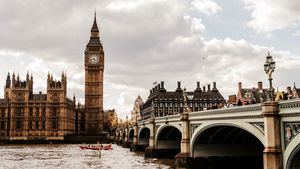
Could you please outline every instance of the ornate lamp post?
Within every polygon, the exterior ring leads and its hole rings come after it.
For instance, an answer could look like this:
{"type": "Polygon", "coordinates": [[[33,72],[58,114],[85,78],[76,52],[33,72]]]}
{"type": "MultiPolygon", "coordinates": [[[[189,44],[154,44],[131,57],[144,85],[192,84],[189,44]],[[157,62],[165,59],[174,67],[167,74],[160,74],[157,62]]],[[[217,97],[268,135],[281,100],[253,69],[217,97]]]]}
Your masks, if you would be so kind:
{"type": "Polygon", "coordinates": [[[184,107],[184,111],[183,112],[189,113],[188,100],[187,91],[186,93],[186,88],[184,88],[183,91],[183,95],[184,107]]]}
{"type": "Polygon", "coordinates": [[[268,101],[274,101],[274,88],[272,86],[272,73],[274,72],[275,68],[275,62],[269,52],[268,51],[268,55],[266,57],[266,63],[264,65],[264,70],[268,76],[268,80],[269,80],[270,87],[268,91],[269,92],[268,101]]]}

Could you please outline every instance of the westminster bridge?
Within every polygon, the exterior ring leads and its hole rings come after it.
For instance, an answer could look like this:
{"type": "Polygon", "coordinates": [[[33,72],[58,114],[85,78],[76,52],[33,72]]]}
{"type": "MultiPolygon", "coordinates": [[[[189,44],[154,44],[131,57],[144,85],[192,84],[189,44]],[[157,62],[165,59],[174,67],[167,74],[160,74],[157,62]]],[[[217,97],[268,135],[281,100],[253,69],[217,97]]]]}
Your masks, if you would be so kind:
{"type": "Polygon", "coordinates": [[[124,147],[130,147],[132,151],[145,151],[145,158],[176,158],[176,168],[208,168],[248,168],[281,169],[296,169],[300,168],[300,129],[300,99],[275,102],[267,102],[259,104],[228,108],[191,112],[186,111],[181,114],[147,119],[139,121],[133,124],[128,124],[118,128],[116,131],[116,139],[118,143],[124,147]]]}

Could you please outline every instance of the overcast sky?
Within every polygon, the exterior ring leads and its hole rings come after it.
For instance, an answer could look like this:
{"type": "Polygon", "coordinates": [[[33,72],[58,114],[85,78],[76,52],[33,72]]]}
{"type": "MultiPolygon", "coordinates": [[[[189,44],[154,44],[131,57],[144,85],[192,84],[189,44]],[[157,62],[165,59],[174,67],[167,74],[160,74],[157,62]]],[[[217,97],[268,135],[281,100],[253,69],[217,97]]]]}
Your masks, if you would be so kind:
{"type": "MultiPolygon", "coordinates": [[[[84,70],[83,63],[85,46],[89,39],[95,8],[97,12],[97,16],[101,39],[105,52],[104,109],[115,108],[121,119],[129,115],[135,98],[140,94],[144,101],[147,97],[154,81],[165,81],[165,87],[169,90],[176,90],[176,82],[180,81],[189,90],[194,90],[196,86],[196,81],[201,81],[201,86],[216,81],[218,89],[226,97],[237,92],[237,83],[241,81],[244,87],[255,87],[260,80],[266,87],[267,77],[263,70],[263,66],[268,50],[276,62],[276,69],[274,73],[274,86],[282,90],[296,81],[296,85],[300,86],[299,72],[300,68],[300,0],[232,0],[228,1],[220,0],[103,0],[99,1],[91,0],[58,1],[46,0],[35,1],[31,0],[0,0],[0,86],[4,86],[6,76],[8,72],[18,72],[24,81],[27,70],[34,75],[34,92],[46,91],[46,80],[48,71],[53,73],[54,77],[59,78],[62,71],[67,72],[68,80],[68,97],[72,97],[75,93],[79,101],[84,103],[84,70]]],[[[3,89],[0,94],[3,98],[3,89]]]]}

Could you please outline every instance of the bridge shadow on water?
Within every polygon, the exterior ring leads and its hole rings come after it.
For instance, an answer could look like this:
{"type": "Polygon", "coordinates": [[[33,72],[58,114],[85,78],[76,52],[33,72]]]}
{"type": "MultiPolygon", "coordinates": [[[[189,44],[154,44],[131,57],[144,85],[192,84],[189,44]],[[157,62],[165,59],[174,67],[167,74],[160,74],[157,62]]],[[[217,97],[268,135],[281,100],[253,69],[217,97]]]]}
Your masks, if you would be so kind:
{"type": "Polygon", "coordinates": [[[206,158],[198,157],[194,159],[193,160],[192,169],[263,169],[263,161],[262,157],[257,156],[253,156],[251,157],[208,157],[206,158]]]}

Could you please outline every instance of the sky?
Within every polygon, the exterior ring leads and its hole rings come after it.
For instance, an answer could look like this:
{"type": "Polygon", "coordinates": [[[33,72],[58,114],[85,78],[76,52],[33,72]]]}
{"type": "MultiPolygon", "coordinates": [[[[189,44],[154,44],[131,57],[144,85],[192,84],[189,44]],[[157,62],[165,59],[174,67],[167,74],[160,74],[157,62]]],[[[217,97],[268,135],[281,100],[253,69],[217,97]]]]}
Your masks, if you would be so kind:
{"type": "MultiPolygon", "coordinates": [[[[104,91],[104,109],[115,109],[121,118],[125,118],[132,110],[135,98],[139,95],[146,100],[155,81],[164,81],[166,90],[175,90],[179,80],[188,91],[195,90],[197,80],[203,86],[216,81],[218,89],[226,99],[232,94],[237,94],[237,82],[242,82],[244,87],[250,88],[256,87],[258,81],[262,81],[266,88],[268,83],[267,76],[262,68],[269,50],[276,63],[276,69],[273,75],[273,81],[274,87],[283,90],[294,83],[300,87],[300,80],[298,76],[300,69],[300,0],[294,0],[200,0],[88,0],[61,1],[41,0],[37,1],[31,0],[0,0],[0,86],[4,86],[7,73],[16,72],[24,81],[27,71],[34,77],[34,92],[46,92],[46,82],[48,71],[58,80],[63,71],[67,73],[68,81],[68,97],[72,98],[75,93],[79,102],[84,103],[84,50],[89,38],[95,10],[97,11],[97,18],[100,36],[105,52],[104,91]]],[[[0,98],[3,98],[3,90],[0,90],[0,98]]]]}

